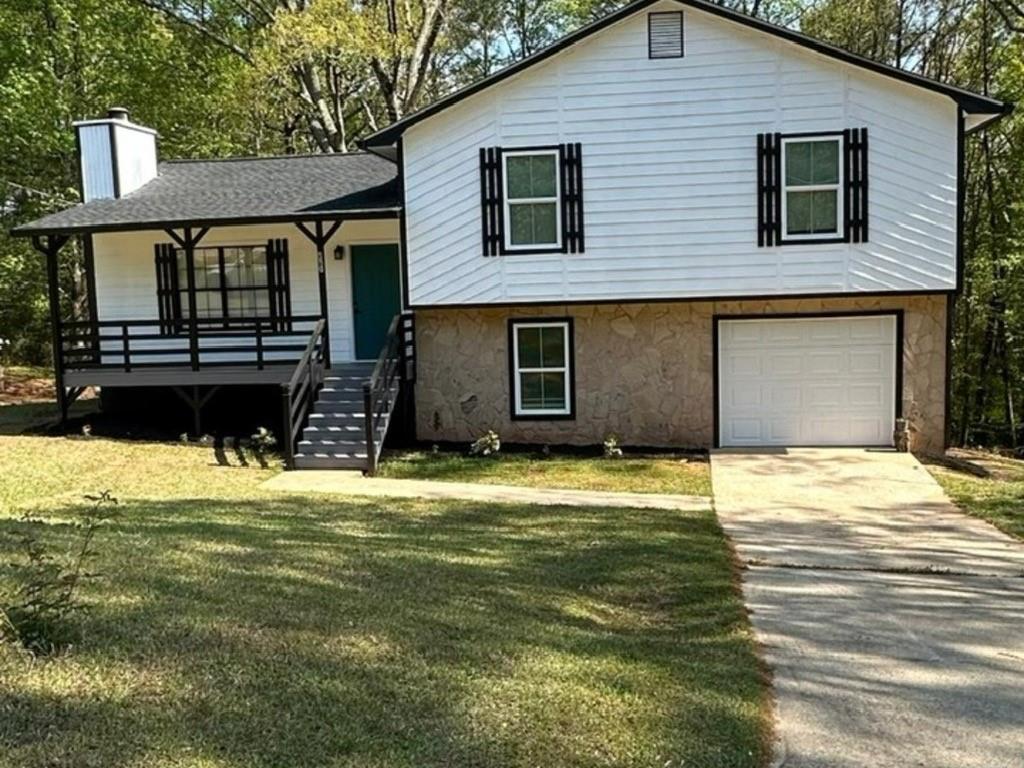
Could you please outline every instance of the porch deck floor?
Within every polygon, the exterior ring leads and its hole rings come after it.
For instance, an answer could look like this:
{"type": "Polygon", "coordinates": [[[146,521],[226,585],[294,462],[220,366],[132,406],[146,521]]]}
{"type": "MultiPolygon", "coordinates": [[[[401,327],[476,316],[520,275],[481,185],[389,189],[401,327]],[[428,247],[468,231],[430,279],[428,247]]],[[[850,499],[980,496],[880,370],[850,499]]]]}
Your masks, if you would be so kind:
{"type": "MultiPolygon", "coordinates": [[[[139,368],[128,371],[121,369],[69,369],[64,372],[64,384],[68,387],[224,386],[229,385],[282,385],[289,381],[295,369],[295,363],[266,365],[262,371],[253,365],[207,366],[197,371],[188,366],[178,366],[139,368]]],[[[326,372],[326,376],[369,376],[373,367],[373,362],[346,362],[335,364],[326,372]]]]}

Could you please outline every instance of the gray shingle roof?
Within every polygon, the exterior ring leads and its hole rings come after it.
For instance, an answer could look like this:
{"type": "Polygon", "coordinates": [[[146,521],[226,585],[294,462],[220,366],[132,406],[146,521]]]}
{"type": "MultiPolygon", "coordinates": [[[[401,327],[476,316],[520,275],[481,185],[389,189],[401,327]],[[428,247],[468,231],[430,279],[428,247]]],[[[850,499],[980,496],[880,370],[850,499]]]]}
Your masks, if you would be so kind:
{"type": "Polygon", "coordinates": [[[43,217],[15,228],[14,234],[65,233],[155,228],[174,226],[329,218],[334,214],[385,216],[399,208],[396,164],[375,155],[359,153],[161,162],[157,178],[119,199],[90,201],[43,217]]]}

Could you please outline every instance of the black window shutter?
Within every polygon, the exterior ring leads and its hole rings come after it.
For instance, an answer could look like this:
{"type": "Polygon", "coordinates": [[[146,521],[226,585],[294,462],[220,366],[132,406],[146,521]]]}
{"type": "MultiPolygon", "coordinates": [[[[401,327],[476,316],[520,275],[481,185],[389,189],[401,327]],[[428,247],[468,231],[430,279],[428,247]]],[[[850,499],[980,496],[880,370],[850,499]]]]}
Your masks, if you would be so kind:
{"type": "Polygon", "coordinates": [[[181,317],[176,252],[172,244],[157,243],[155,247],[155,261],[157,285],[157,296],[160,334],[169,335],[175,333],[180,323],[181,317]]]}
{"type": "Polygon", "coordinates": [[[290,277],[288,243],[287,239],[271,239],[267,245],[268,287],[270,298],[270,312],[274,322],[275,329],[281,331],[291,331],[290,277]]]}
{"type": "Polygon", "coordinates": [[[583,199],[582,150],[580,142],[560,145],[560,173],[562,224],[562,251],[568,253],[583,253],[585,248],[583,199]]]}
{"type": "Polygon", "coordinates": [[[844,154],[845,204],[846,218],[844,233],[846,242],[860,243],[868,241],[868,132],[866,128],[844,130],[844,154]]]}
{"type": "Polygon", "coordinates": [[[501,164],[501,147],[480,148],[481,213],[482,217],[482,237],[483,255],[488,256],[496,256],[501,254],[504,236],[503,197],[503,184],[501,164]]]}
{"type": "Polygon", "coordinates": [[[764,133],[757,136],[757,181],[758,247],[776,246],[781,239],[782,224],[781,215],[781,135],[777,133],[764,133]]]}

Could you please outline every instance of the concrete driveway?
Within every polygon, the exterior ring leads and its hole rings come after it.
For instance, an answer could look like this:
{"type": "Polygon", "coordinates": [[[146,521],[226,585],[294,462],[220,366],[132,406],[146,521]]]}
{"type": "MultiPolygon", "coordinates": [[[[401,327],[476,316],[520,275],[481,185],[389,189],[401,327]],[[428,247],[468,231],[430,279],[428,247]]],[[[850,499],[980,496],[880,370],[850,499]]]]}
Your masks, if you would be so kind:
{"type": "Polygon", "coordinates": [[[792,449],[775,452],[716,452],[711,459],[716,512],[745,565],[744,594],[757,635],[774,675],[779,737],[777,763],[788,768],[939,767],[1016,768],[1024,767],[1024,545],[957,511],[928,473],[912,456],[893,452],[845,449],[792,449]]]}

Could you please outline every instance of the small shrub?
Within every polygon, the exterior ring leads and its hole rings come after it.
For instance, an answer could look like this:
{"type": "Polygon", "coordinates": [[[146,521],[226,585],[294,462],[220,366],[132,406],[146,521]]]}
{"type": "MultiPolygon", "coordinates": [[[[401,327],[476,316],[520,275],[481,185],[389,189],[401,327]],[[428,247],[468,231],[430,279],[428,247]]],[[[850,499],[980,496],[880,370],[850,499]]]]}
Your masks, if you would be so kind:
{"type": "Polygon", "coordinates": [[[489,431],[472,443],[469,450],[471,456],[487,457],[496,456],[500,453],[501,443],[499,435],[491,429],[489,431]]]}
{"type": "Polygon", "coordinates": [[[542,446],[541,453],[544,458],[550,458],[551,454],[551,446],[546,444],[542,446]]]}
{"type": "Polygon", "coordinates": [[[259,427],[256,432],[250,437],[250,443],[254,451],[257,455],[261,455],[272,450],[276,446],[277,442],[273,433],[264,427],[259,427]]]}
{"type": "Polygon", "coordinates": [[[619,438],[614,434],[609,434],[605,439],[603,443],[603,453],[604,457],[614,459],[623,457],[623,452],[619,444],[619,438]]]}
{"type": "Polygon", "coordinates": [[[78,639],[78,633],[71,620],[73,614],[84,609],[78,597],[79,588],[85,579],[94,578],[98,575],[87,570],[88,562],[94,558],[94,538],[103,518],[102,507],[118,503],[107,491],[100,495],[85,497],[94,503],[94,508],[77,523],[78,540],[64,557],[53,555],[37,535],[42,523],[27,517],[22,519],[30,526],[28,531],[15,537],[22,556],[17,560],[8,562],[5,569],[13,575],[13,586],[0,594],[0,642],[18,645],[35,656],[51,655],[65,651],[78,639]]]}

